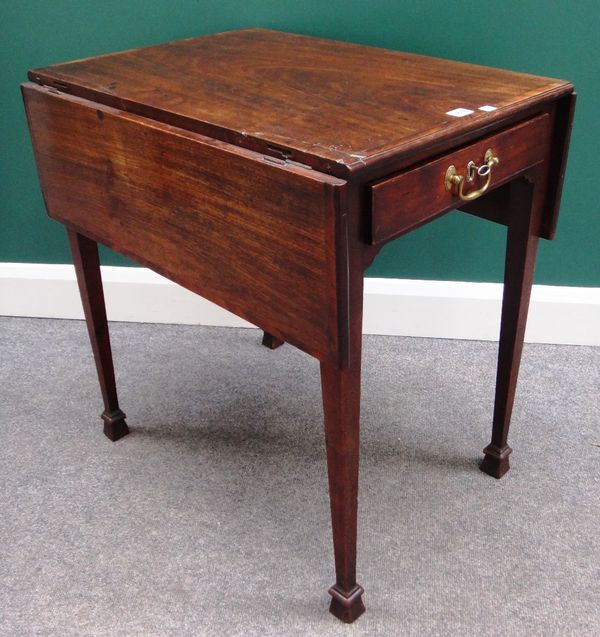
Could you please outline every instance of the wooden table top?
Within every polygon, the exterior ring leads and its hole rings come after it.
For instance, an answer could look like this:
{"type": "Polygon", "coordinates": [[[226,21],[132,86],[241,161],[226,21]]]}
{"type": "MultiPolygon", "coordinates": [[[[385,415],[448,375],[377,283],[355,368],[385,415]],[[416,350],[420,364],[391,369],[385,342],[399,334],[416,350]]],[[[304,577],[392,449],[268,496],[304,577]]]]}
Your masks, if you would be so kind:
{"type": "Polygon", "coordinates": [[[391,156],[413,151],[419,146],[464,133],[572,91],[570,82],[388,50],[261,29],[232,31],[41,68],[29,72],[30,80],[79,96],[275,156],[284,156],[341,177],[391,156]],[[448,115],[457,108],[473,111],[465,116],[448,115]],[[495,107],[490,111],[477,110],[483,106],[495,107]]]}

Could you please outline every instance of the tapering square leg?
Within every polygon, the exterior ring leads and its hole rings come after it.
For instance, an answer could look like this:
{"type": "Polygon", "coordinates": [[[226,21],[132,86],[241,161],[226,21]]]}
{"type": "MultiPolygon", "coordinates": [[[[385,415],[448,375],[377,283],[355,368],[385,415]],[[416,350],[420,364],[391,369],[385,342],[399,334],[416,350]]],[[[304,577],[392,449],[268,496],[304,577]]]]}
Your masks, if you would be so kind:
{"type": "Polygon", "coordinates": [[[119,407],[114,372],[99,261],[98,251],[96,242],[70,229],[67,230],[88,332],[92,348],[104,404],[104,411],[101,416],[104,423],[104,433],[110,440],[115,441],[129,433],[125,419],[126,415],[119,407]]]}
{"type": "Polygon", "coordinates": [[[511,184],[511,204],[508,228],[503,299],[492,436],[491,442],[484,450],[485,456],[480,466],[481,470],[499,480],[509,469],[509,456],[512,450],[508,445],[508,435],[522,351],[535,263],[538,241],[533,202],[534,184],[520,178],[511,184]]]}
{"type": "Polygon", "coordinates": [[[360,369],[360,360],[351,369],[342,369],[322,363],[321,370],[330,500],[336,573],[336,583],[328,590],[332,598],[329,610],[342,621],[349,623],[358,618],[365,610],[362,598],[363,589],[356,581],[357,505],[359,462],[360,369]]]}

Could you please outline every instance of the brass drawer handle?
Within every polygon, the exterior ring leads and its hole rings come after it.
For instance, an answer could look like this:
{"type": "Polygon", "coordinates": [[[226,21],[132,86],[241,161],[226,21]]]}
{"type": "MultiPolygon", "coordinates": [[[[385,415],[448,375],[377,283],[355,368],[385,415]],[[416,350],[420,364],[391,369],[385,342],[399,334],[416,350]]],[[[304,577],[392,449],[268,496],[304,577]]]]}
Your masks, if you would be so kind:
{"type": "Polygon", "coordinates": [[[493,154],[492,149],[487,149],[484,156],[484,164],[478,167],[473,161],[469,161],[467,168],[467,177],[458,175],[455,165],[450,165],[446,172],[444,182],[446,190],[451,191],[454,186],[458,186],[458,195],[462,201],[471,201],[479,197],[486,192],[491,182],[493,167],[499,164],[499,158],[493,154]],[[465,183],[470,184],[474,182],[476,175],[480,177],[487,177],[485,184],[480,188],[465,194],[464,189],[465,183]]]}

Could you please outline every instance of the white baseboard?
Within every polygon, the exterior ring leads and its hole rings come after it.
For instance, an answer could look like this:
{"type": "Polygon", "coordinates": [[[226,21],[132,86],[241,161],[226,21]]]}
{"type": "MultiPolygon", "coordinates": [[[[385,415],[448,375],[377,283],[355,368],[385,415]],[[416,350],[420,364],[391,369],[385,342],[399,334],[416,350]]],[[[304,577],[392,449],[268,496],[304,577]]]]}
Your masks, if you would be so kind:
{"type": "MultiPolygon", "coordinates": [[[[498,340],[502,284],[367,278],[365,284],[364,333],[481,340],[498,340]]],[[[221,326],[252,327],[249,323],[145,268],[103,266],[102,271],[109,319],[119,321],[214,325],[221,326]]],[[[0,263],[0,315],[78,319],[83,318],[73,267],[69,265],[0,263]]],[[[585,345],[600,345],[600,288],[583,288],[535,285],[533,291],[526,337],[527,342],[585,345]]]]}

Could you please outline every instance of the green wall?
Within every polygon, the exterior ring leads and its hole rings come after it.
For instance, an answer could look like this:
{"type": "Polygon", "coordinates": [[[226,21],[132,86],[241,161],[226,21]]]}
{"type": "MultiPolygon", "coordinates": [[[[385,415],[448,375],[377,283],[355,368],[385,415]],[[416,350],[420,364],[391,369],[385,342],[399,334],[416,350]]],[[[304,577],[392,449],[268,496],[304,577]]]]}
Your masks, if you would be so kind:
{"type": "MultiPolygon", "coordinates": [[[[253,2],[249,0],[67,0],[0,0],[0,261],[61,263],[71,261],[62,227],[46,218],[36,175],[18,87],[28,68],[186,37],[242,27],[260,26],[415,52],[568,79],[576,83],[579,99],[557,239],[542,245],[536,281],[544,284],[600,286],[600,191],[598,162],[600,101],[600,1],[503,0],[491,2],[378,0],[288,0],[253,2]]],[[[501,281],[505,229],[455,212],[385,247],[368,274],[373,276],[486,281],[501,281]]],[[[103,263],[115,265],[131,263],[117,255],[104,250],[103,263]]]]}

